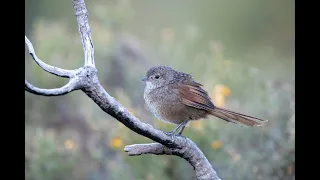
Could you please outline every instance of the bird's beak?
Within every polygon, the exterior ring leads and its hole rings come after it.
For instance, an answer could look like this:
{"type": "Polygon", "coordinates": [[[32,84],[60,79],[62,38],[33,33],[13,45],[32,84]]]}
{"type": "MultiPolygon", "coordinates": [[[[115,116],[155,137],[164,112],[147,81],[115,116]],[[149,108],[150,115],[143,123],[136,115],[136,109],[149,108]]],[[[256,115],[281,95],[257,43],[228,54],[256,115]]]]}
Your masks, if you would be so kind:
{"type": "Polygon", "coordinates": [[[141,80],[145,82],[147,79],[147,77],[143,77],[141,80]]]}

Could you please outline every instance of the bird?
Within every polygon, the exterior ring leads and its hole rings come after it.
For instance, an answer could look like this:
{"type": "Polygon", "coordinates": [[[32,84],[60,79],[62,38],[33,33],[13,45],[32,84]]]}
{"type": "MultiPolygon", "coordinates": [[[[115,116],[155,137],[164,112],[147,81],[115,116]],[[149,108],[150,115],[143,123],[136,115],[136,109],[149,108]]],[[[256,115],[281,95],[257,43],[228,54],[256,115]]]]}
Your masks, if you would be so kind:
{"type": "Polygon", "coordinates": [[[205,119],[212,115],[226,121],[231,123],[253,127],[261,127],[263,123],[269,121],[267,120],[247,115],[223,108],[214,105],[206,90],[202,89],[203,85],[195,81],[191,75],[186,73],[177,71],[170,67],[161,65],[159,66],[154,66],[147,70],[146,75],[141,79],[145,84],[143,97],[146,104],[150,111],[159,119],[168,123],[174,124],[178,125],[170,132],[165,132],[169,135],[176,135],[181,136],[183,131],[190,121],[193,121],[201,119],[205,119]]]}

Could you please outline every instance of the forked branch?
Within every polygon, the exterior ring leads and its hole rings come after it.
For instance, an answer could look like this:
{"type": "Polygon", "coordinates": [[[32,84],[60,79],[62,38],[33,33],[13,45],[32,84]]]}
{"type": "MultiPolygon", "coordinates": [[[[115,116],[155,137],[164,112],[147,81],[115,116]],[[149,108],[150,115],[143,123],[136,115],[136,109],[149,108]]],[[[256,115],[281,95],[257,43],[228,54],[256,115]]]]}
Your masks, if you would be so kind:
{"type": "Polygon", "coordinates": [[[173,138],[162,131],[154,128],[152,125],[142,122],[134,116],[124,107],[108,94],[101,85],[98,79],[94,61],[94,49],[90,29],[88,22],[88,12],[85,5],[84,0],[72,0],[79,27],[80,38],[82,42],[84,53],[84,66],[74,70],[66,70],[46,64],[39,59],[37,57],[30,41],[25,36],[25,41],[31,55],[37,64],[43,69],[48,72],[61,77],[65,77],[70,79],[66,85],[60,88],[54,89],[41,89],[32,85],[25,80],[25,90],[36,95],[51,96],[57,96],[69,93],[69,92],[80,89],[85,93],[105,112],[109,114],[130,129],[135,132],[141,135],[150,138],[158,143],[142,144],[137,144],[126,146],[125,151],[131,156],[146,154],[167,155],[175,155],[185,159],[193,166],[198,180],[218,180],[220,179],[215,171],[207,159],[198,147],[190,139],[181,136],[177,136],[173,138]]]}

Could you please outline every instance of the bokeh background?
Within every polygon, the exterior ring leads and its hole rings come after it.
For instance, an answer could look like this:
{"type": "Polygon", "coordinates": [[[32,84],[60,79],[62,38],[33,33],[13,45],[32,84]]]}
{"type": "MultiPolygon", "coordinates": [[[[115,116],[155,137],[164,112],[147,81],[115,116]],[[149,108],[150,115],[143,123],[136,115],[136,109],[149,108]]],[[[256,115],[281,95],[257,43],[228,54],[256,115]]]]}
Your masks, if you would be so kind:
{"type": "MultiPolygon", "coordinates": [[[[193,140],[204,153],[221,178],[225,180],[295,180],[295,109],[294,1],[290,0],[205,0],[201,1],[181,0],[170,1],[166,0],[87,0],[86,4],[89,12],[89,22],[95,47],[95,61],[97,66],[99,79],[106,90],[136,116],[162,130],[172,130],[175,126],[157,120],[146,108],[143,101],[143,91],[144,85],[140,80],[148,68],[154,65],[168,65],[178,70],[192,74],[196,80],[203,84],[217,106],[268,119],[270,121],[262,128],[252,128],[242,127],[214,118],[194,122],[184,131],[184,135],[193,140]]],[[[25,93],[25,180],[114,180],[118,179],[135,180],[195,180],[193,168],[184,160],[178,157],[147,155],[136,157],[130,157],[123,151],[124,145],[153,142],[131,131],[104,112],[81,91],[76,91],[60,97],[44,97],[25,93]]],[[[75,69],[83,65],[83,53],[71,0],[25,0],[25,33],[34,45],[38,57],[46,63],[67,69],[75,69]]],[[[65,84],[68,80],[56,77],[40,69],[28,54],[26,48],[25,68],[27,81],[41,88],[56,88],[65,84]]]]}

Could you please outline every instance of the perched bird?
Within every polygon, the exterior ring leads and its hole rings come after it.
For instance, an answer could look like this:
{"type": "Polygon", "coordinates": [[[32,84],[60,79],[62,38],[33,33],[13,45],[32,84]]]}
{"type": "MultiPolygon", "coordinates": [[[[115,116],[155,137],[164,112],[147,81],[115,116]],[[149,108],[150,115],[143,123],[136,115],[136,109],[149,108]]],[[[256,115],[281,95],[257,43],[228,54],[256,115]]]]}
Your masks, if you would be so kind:
{"type": "Polygon", "coordinates": [[[141,80],[146,83],[144,91],[144,100],[148,107],[155,116],[161,120],[178,125],[172,132],[167,133],[171,135],[181,135],[185,127],[190,120],[197,120],[208,117],[210,115],[223,119],[223,120],[237,124],[241,124],[249,126],[262,126],[262,123],[268,121],[259,118],[235,112],[227,109],[216,107],[211,100],[207,92],[202,87],[202,85],[194,80],[191,75],[181,72],[179,72],[167,66],[156,66],[151,68],[147,71],[146,76],[141,80]],[[179,128],[181,128],[179,132],[179,128]]]}

